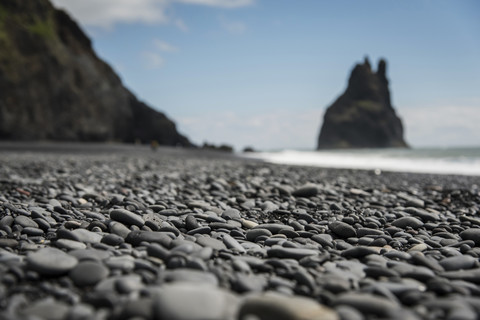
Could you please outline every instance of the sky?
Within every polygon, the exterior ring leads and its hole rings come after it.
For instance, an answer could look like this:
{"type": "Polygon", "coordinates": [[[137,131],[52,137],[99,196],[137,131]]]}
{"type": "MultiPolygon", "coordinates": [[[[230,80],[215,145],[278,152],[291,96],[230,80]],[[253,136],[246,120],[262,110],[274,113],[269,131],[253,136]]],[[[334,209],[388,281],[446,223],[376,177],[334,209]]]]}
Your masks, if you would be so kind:
{"type": "Polygon", "coordinates": [[[52,0],[55,5],[68,11],[90,37],[97,54],[114,68],[126,86],[141,100],[166,114],[176,122],[178,129],[195,143],[229,143],[239,150],[249,145],[259,150],[293,149],[315,149],[324,111],[345,89],[351,69],[367,55],[375,67],[379,58],[386,58],[393,106],[403,121],[407,143],[414,147],[480,146],[480,2],[476,0],[342,0],[336,1],[316,0],[52,0]]]}

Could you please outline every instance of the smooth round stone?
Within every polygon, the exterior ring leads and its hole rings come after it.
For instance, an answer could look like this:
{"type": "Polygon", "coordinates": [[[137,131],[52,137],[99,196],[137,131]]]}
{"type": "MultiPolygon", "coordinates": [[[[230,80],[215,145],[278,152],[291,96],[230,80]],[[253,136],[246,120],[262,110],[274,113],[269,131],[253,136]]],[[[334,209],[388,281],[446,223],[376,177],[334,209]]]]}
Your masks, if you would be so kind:
{"type": "Polygon", "coordinates": [[[417,229],[423,226],[424,224],[422,221],[416,218],[412,217],[402,217],[398,219],[397,219],[394,221],[392,223],[393,226],[398,227],[404,229],[408,227],[410,227],[414,229],[417,229]]]}
{"type": "Polygon", "coordinates": [[[82,242],[77,241],[68,239],[59,239],[55,242],[55,246],[59,248],[70,250],[80,249],[84,249],[86,248],[86,244],[82,242]]]}
{"type": "Polygon", "coordinates": [[[255,229],[251,229],[246,232],[246,239],[253,242],[257,237],[261,236],[265,236],[269,237],[272,236],[272,231],[271,233],[268,229],[260,228],[253,228],[255,229]]]}
{"type": "Polygon", "coordinates": [[[169,234],[162,232],[148,231],[144,231],[138,230],[140,231],[131,231],[124,241],[131,244],[137,247],[142,242],[158,243],[167,248],[170,247],[171,241],[172,243],[172,238],[167,235],[169,234]]]}
{"type": "Polygon", "coordinates": [[[121,223],[117,222],[111,222],[109,225],[110,233],[118,235],[125,239],[129,234],[131,231],[131,230],[121,223]]]}
{"type": "Polygon", "coordinates": [[[111,257],[106,260],[105,261],[106,266],[107,266],[111,269],[117,269],[121,270],[125,272],[129,272],[133,270],[135,266],[134,259],[132,256],[128,255],[124,255],[122,256],[117,256],[111,257]]]}
{"type": "Polygon", "coordinates": [[[84,229],[79,228],[72,231],[72,234],[80,241],[86,243],[99,243],[101,240],[103,236],[101,234],[84,229]]]}
{"type": "Polygon", "coordinates": [[[101,243],[105,243],[105,244],[113,246],[117,246],[123,244],[125,239],[120,236],[115,234],[108,234],[102,237],[104,238],[101,239],[101,243]]]}
{"type": "Polygon", "coordinates": [[[267,224],[260,224],[253,228],[254,229],[265,229],[269,230],[272,234],[276,234],[280,231],[286,229],[293,231],[294,231],[294,228],[288,225],[279,224],[275,223],[271,223],[267,224]]]}
{"type": "Polygon", "coordinates": [[[28,268],[31,270],[35,271],[42,275],[53,276],[65,274],[75,267],[78,263],[78,259],[58,249],[49,247],[50,248],[43,248],[35,252],[28,255],[26,259],[28,268]]]}
{"type": "Polygon", "coordinates": [[[417,244],[412,247],[407,251],[410,252],[420,252],[424,251],[428,249],[428,246],[426,244],[422,243],[418,244],[417,244]]]}
{"type": "Polygon", "coordinates": [[[242,253],[246,252],[246,251],[236,239],[231,236],[227,234],[225,234],[223,238],[223,242],[226,246],[228,248],[242,253]]]}
{"type": "Polygon", "coordinates": [[[115,209],[110,212],[110,218],[113,220],[123,223],[127,225],[135,225],[139,227],[141,227],[144,225],[144,221],[142,217],[130,211],[123,209],[115,209]]]}
{"type": "Polygon", "coordinates": [[[32,304],[20,309],[18,312],[29,319],[34,319],[57,320],[62,320],[66,319],[69,309],[68,305],[63,302],[57,301],[50,297],[34,302],[32,304]]]}
{"type": "Polygon", "coordinates": [[[4,238],[0,238],[0,247],[6,247],[13,248],[17,247],[18,243],[18,241],[14,239],[4,238]]]}
{"type": "Polygon", "coordinates": [[[204,247],[210,247],[213,249],[218,250],[222,250],[227,249],[226,245],[221,241],[217,239],[209,237],[210,236],[200,236],[196,239],[196,243],[204,247]]]}
{"type": "Polygon", "coordinates": [[[368,255],[372,254],[376,254],[380,253],[376,249],[369,247],[361,246],[357,246],[346,250],[342,252],[342,256],[344,257],[351,258],[361,258],[368,255]]]}
{"type": "Polygon", "coordinates": [[[44,235],[44,231],[42,229],[33,227],[25,227],[24,229],[23,227],[22,233],[27,235],[30,236],[40,236],[44,235]]]}
{"type": "Polygon", "coordinates": [[[26,227],[30,227],[37,228],[39,227],[37,223],[27,216],[20,215],[14,218],[15,225],[16,224],[17,224],[25,228],[26,227]]]}
{"type": "Polygon", "coordinates": [[[185,223],[186,229],[190,231],[191,230],[196,229],[202,226],[198,223],[198,222],[194,215],[189,214],[185,219],[185,223]]]}
{"type": "Polygon", "coordinates": [[[221,217],[225,219],[241,219],[240,211],[236,209],[230,208],[228,208],[222,213],[221,217]]]}
{"type": "Polygon", "coordinates": [[[392,315],[396,311],[400,309],[399,305],[385,298],[365,293],[347,293],[341,295],[335,299],[334,304],[337,305],[346,305],[358,310],[364,314],[371,314],[383,317],[388,317],[392,315]]]}
{"type": "Polygon", "coordinates": [[[310,249],[302,248],[288,248],[275,245],[270,249],[266,250],[269,257],[276,257],[286,259],[292,259],[299,260],[305,257],[319,254],[318,253],[318,251],[310,249]]]}
{"type": "Polygon", "coordinates": [[[406,208],[404,211],[421,219],[422,221],[426,222],[439,220],[440,219],[439,215],[425,210],[413,207],[408,207],[410,208],[406,208]]]}
{"type": "Polygon", "coordinates": [[[480,246],[480,228],[471,228],[465,230],[460,233],[460,237],[464,240],[470,240],[474,241],[476,246],[480,246]]]}
{"type": "Polygon", "coordinates": [[[239,310],[239,319],[243,319],[282,320],[339,320],[338,314],[333,310],[320,304],[314,300],[309,298],[297,296],[286,296],[270,292],[258,295],[251,295],[246,297],[239,310]]]}
{"type": "Polygon", "coordinates": [[[87,286],[91,286],[96,284],[105,278],[109,275],[109,269],[104,266],[103,264],[95,261],[82,261],[74,268],[70,271],[69,276],[71,278],[75,285],[80,287],[87,286]]]}
{"type": "Polygon", "coordinates": [[[125,294],[129,294],[129,293],[141,290],[144,286],[143,282],[142,282],[140,277],[137,276],[139,275],[131,274],[133,275],[129,275],[121,277],[120,277],[115,281],[114,285],[116,290],[120,293],[125,294]]]}
{"type": "Polygon", "coordinates": [[[76,257],[79,261],[88,260],[101,261],[106,259],[111,256],[112,253],[108,251],[89,248],[90,249],[84,249],[74,250],[69,252],[70,255],[76,257]]]}
{"type": "Polygon", "coordinates": [[[478,260],[478,259],[475,258],[471,256],[465,255],[461,256],[455,256],[446,258],[439,261],[439,263],[445,270],[446,271],[450,271],[464,269],[469,269],[473,268],[478,260]]]}
{"type": "Polygon", "coordinates": [[[298,197],[307,197],[305,198],[316,196],[318,193],[318,189],[316,186],[310,185],[306,185],[308,186],[303,186],[294,190],[292,193],[293,196],[298,197]]]}
{"type": "Polygon", "coordinates": [[[199,319],[218,320],[233,320],[238,309],[238,298],[229,292],[212,286],[186,283],[175,283],[161,286],[154,297],[153,308],[154,319],[185,320],[195,320],[199,319]]]}
{"type": "Polygon", "coordinates": [[[243,227],[247,229],[251,229],[257,226],[258,226],[258,222],[257,224],[256,222],[244,219],[242,219],[241,222],[243,227]]]}
{"type": "Polygon", "coordinates": [[[345,238],[356,237],[356,232],[354,228],[350,225],[344,222],[338,221],[334,221],[328,225],[329,229],[338,236],[345,238]]]}
{"type": "Polygon", "coordinates": [[[357,231],[357,235],[358,237],[371,236],[379,236],[384,235],[384,232],[382,230],[369,228],[359,228],[357,231]]]}
{"type": "Polygon", "coordinates": [[[442,276],[449,279],[457,280],[461,280],[471,282],[476,284],[480,284],[480,268],[476,268],[476,269],[463,270],[455,271],[448,271],[441,274],[441,276],[442,276]]]}
{"type": "Polygon", "coordinates": [[[177,268],[179,269],[169,270],[165,271],[161,276],[164,282],[185,282],[199,284],[206,284],[216,286],[218,285],[218,281],[217,277],[213,274],[209,272],[205,272],[197,270],[191,269],[177,268]]]}

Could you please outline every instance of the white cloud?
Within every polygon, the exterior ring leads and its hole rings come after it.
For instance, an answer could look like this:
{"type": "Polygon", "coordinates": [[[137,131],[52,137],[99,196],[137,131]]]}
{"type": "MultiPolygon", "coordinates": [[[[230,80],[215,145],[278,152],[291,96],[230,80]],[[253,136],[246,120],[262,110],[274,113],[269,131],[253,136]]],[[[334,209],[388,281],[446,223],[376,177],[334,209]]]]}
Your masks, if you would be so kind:
{"type": "Polygon", "coordinates": [[[159,68],[163,66],[164,64],[164,60],[160,54],[156,52],[150,51],[146,51],[142,53],[142,57],[145,64],[145,67],[150,68],[159,68]]]}
{"type": "Polygon", "coordinates": [[[190,117],[176,117],[180,131],[193,138],[196,143],[200,144],[206,141],[217,144],[226,143],[234,145],[237,151],[241,150],[246,146],[252,146],[257,149],[303,148],[313,150],[316,145],[322,111],[316,108],[301,110],[278,110],[257,114],[242,114],[232,111],[219,113],[213,112],[190,117]]]}
{"type": "Polygon", "coordinates": [[[407,142],[415,146],[449,146],[476,145],[480,145],[480,104],[473,104],[471,105],[452,105],[406,108],[400,112],[402,116],[404,125],[406,129],[407,142]]]}
{"type": "Polygon", "coordinates": [[[170,44],[159,39],[155,39],[154,38],[153,43],[156,49],[162,52],[174,52],[178,51],[178,48],[170,44]]]}
{"type": "Polygon", "coordinates": [[[111,28],[118,23],[132,23],[136,22],[152,24],[165,23],[163,24],[171,23],[183,31],[189,31],[182,19],[170,17],[167,13],[167,8],[177,3],[181,3],[191,5],[198,5],[225,8],[236,8],[246,6],[253,4],[255,0],[134,0],[52,0],[54,5],[67,11],[84,26],[88,26],[99,27],[107,29],[111,28]]]}
{"type": "Polygon", "coordinates": [[[242,22],[238,21],[233,21],[228,19],[223,16],[220,16],[219,20],[221,25],[223,29],[232,34],[242,34],[247,30],[247,26],[242,22]]]}
{"type": "Polygon", "coordinates": [[[83,0],[79,1],[69,0],[52,0],[53,4],[58,7],[62,8],[69,12],[76,19],[82,24],[86,26],[92,26],[106,28],[112,28],[117,23],[127,23],[140,22],[152,24],[153,23],[168,23],[168,18],[165,11],[170,0],[138,0],[134,1],[128,0],[83,0]]]}
{"type": "Polygon", "coordinates": [[[184,32],[188,32],[189,30],[188,25],[187,27],[186,23],[181,19],[178,18],[173,21],[174,25],[179,29],[184,32]]]}

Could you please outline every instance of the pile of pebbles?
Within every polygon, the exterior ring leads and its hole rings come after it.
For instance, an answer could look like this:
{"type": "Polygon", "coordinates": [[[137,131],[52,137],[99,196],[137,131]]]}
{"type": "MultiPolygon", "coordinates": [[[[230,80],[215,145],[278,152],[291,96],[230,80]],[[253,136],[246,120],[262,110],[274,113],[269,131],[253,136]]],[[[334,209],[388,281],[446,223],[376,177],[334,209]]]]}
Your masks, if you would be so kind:
{"type": "Polygon", "coordinates": [[[480,319],[480,213],[479,177],[408,174],[282,166],[252,161],[201,156],[197,153],[144,152],[133,149],[112,154],[80,154],[7,152],[0,154],[0,319],[106,319],[231,320],[382,319],[480,319]]]}

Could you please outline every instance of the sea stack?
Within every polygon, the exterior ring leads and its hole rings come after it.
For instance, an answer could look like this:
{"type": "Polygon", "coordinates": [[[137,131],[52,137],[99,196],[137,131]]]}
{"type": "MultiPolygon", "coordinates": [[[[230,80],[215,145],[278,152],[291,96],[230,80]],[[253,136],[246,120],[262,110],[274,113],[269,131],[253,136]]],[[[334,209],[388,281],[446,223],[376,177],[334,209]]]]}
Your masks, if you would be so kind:
{"type": "Polygon", "coordinates": [[[323,124],[318,139],[317,149],[375,148],[404,148],[408,146],[403,137],[403,125],[392,106],[386,73],[387,65],[385,59],[380,59],[376,72],[371,68],[370,61],[366,57],[364,63],[355,65],[350,76],[347,89],[325,112],[323,124]]]}
{"type": "Polygon", "coordinates": [[[90,40],[76,23],[66,12],[54,8],[48,0],[1,0],[0,8],[0,140],[108,141],[149,143],[153,141],[161,145],[180,146],[191,146],[191,142],[177,131],[175,123],[164,114],[139,101],[128,89],[124,87],[121,80],[111,67],[99,58],[94,51],[90,40]]]}

